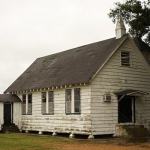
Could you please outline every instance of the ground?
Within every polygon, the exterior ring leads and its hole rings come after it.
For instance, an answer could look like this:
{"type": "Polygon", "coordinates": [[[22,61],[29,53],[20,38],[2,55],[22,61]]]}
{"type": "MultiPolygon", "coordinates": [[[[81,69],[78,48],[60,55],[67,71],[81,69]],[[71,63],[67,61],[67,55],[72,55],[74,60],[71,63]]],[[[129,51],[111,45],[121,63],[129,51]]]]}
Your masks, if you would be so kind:
{"type": "Polygon", "coordinates": [[[111,150],[150,150],[150,141],[144,142],[138,142],[134,143],[128,142],[120,142],[123,140],[117,139],[108,138],[110,139],[103,139],[105,138],[91,140],[83,139],[71,139],[63,137],[58,136],[54,137],[47,135],[42,136],[30,134],[0,134],[0,150],[111,150]]]}

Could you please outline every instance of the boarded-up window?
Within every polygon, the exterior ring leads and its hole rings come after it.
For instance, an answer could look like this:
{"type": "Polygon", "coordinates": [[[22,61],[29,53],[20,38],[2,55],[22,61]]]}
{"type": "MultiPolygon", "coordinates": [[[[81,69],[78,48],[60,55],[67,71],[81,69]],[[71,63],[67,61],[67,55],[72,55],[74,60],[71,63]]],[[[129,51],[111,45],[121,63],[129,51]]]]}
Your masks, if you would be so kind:
{"type": "Polygon", "coordinates": [[[80,105],[80,88],[75,88],[74,91],[74,113],[80,113],[81,110],[80,105]]]}
{"type": "Polygon", "coordinates": [[[32,93],[28,94],[28,114],[31,115],[32,113],[32,94],[30,94],[32,93]]]}
{"type": "Polygon", "coordinates": [[[66,103],[66,114],[70,114],[71,112],[71,89],[66,89],[65,93],[65,97],[66,101],[65,99],[66,103]]]}
{"type": "Polygon", "coordinates": [[[130,66],[130,52],[126,51],[122,51],[121,54],[121,65],[124,66],[130,66]]]}
{"type": "Polygon", "coordinates": [[[26,113],[26,95],[24,93],[22,96],[22,114],[25,115],[26,113]]]}
{"type": "Polygon", "coordinates": [[[41,108],[42,110],[42,114],[46,114],[46,92],[42,92],[41,94],[42,104],[41,106],[43,107],[41,108]]]}
{"type": "Polygon", "coordinates": [[[54,92],[53,91],[49,91],[48,94],[48,113],[50,114],[54,114],[54,92]]]}

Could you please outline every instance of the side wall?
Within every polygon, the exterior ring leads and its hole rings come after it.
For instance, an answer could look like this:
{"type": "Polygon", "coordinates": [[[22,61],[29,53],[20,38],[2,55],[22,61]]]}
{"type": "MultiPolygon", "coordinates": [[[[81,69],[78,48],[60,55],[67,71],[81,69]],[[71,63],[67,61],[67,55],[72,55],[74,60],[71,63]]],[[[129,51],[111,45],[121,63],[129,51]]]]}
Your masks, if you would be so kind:
{"type": "Polygon", "coordinates": [[[1,126],[4,122],[4,121],[3,118],[4,120],[3,115],[3,106],[4,104],[0,102],[0,129],[1,131],[1,126]]]}
{"type": "MultiPolygon", "coordinates": [[[[130,40],[127,40],[120,48],[112,57],[103,68],[97,75],[91,84],[92,100],[92,120],[93,134],[114,134],[115,132],[115,127],[118,122],[118,101],[117,96],[113,93],[115,92],[126,89],[131,89],[145,91],[150,93],[150,68],[146,62],[142,54],[141,53],[130,40]],[[131,67],[125,67],[121,66],[120,55],[121,50],[127,50],[131,52],[131,67]],[[112,98],[112,99],[111,103],[109,103],[103,102],[103,95],[107,93],[107,92],[111,94],[112,98]]],[[[139,123],[143,124],[148,128],[150,128],[150,96],[148,95],[149,96],[144,96],[136,98],[136,122],[139,123]]]]}
{"type": "Polygon", "coordinates": [[[19,102],[14,102],[13,105],[13,123],[18,126],[19,129],[21,129],[21,103],[19,102]]]}
{"type": "Polygon", "coordinates": [[[22,115],[22,130],[28,130],[39,131],[58,132],[66,132],[70,133],[70,132],[74,133],[83,134],[87,134],[91,133],[91,115],[90,117],[91,112],[90,108],[91,100],[91,91],[90,87],[86,86],[84,87],[80,87],[81,89],[81,114],[79,115],[75,114],[67,115],[65,113],[65,89],[57,90],[54,91],[54,115],[42,115],[41,112],[41,92],[36,92],[32,93],[32,99],[33,103],[32,108],[32,115],[22,115]]]}

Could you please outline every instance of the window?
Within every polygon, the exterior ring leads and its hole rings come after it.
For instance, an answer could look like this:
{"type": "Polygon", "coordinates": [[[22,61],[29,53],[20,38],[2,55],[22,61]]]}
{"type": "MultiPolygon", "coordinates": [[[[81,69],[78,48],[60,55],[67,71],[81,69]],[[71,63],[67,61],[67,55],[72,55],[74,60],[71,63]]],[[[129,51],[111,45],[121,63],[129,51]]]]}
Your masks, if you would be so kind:
{"type": "Polygon", "coordinates": [[[66,103],[66,114],[70,114],[71,112],[71,102],[72,96],[71,91],[73,90],[69,89],[66,89],[65,95],[66,103]]]}
{"type": "Polygon", "coordinates": [[[76,113],[80,113],[80,88],[75,88],[74,91],[74,112],[76,113]]]}
{"type": "Polygon", "coordinates": [[[48,113],[50,114],[54,114],[54,92],[53,91],[49,91],[48,94],[48,113]]]}
{"type": "Polygon", "coordinates": [[[28,94],[28,114],[32,114],[32,94],[28,94]]]}
{"type": "Polygon", "coordinates": [[[66,114],[71,114],[80,113],[81,112],[80,103],[80,88],[77,88],[73,89],[66,89],[65,97],[66,101],[66,114]]]}
{"type": "Polygon", "coordinates": [[[43,115],[46,114],[44,115],[49,114],[54,114],[54,92],[52,91],[48,91],[50,92],[43,92],[41,93],[42,103],[42,113],[43,115]]]}
{"type": "Polygon", "coordinates": [[[27,94],[29,95],[23,94],[22,97],[22,114],[25,115],[29,115],[27,114],[31,115],[32,113],[32,94],[27,94]]]}
{"type": "Polygon", "coordinates": [[[26,113],[26,95],[24,93],[22,96],[22,115],[25,115],[26,113]]]}
{"type": "Polygon", "coordinates": [[[130,52],[126,51],[122,51],[121,54],[121,65],[124,66],[130,66],[130,52]]]}
{"type": "Polygon", "coordinates": [[[42,114],[46,114],[46,92],[42,92],[41,94],[42,104],[42,114]]]}

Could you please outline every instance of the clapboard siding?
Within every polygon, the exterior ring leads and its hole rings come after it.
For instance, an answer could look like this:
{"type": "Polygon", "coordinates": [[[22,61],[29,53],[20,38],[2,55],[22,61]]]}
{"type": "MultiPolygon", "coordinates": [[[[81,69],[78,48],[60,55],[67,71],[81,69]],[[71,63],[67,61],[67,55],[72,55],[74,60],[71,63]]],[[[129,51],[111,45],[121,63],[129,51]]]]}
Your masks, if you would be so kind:
{"type": "Polygon", "coordinates": [[[91,102],[91,91],[90,86],[86,86],[84,87],[80,87],[81,89],[81,114],[77,115],[77,114],[66,115],[65,112],[65,89],[58,90],[54,90],[54,115],[42,115],[41,110],[41,92],[33,92],[32,94],[33,98],[32,115],[22,115],[22,129],[25,130],[45,131],[54,132],[52,131],[61,132],[66,132],[70,133],[71,132],[76,133],[80,133],[87,134],[91,132],[91,115],[90,117],[91,111],[91,106],[90,108],[91,102]]]}
{"type": "Polygon", "coordinates": [[[3,105],[4,105],[1,101],[0,104],[0,131],[3,123],[4,123],[3,116],[3,105]]]}
{"type": "Polygon", "coordinates": [[[19,102],[14,102],[13,105],[13,123],[14,123],[19,127],[17,128],[21,129],[21,103],[19,102]]]}
{"type": "MultiPolygon", "coordinates": [[[[122,45],[102,69],[96,76],[94,80],[91,83],[91,96],[92,101],[91,106],[92,126],[93,134],[114,134],[115,132],[115,127],[118,122],[118,104],[117,97],[114,93],[114,92],[125,89],[131,89],[140,90],[148,92],[150,92],[150,68],[141,53],[130,40],[128,40],[122,45]],[[127,50],[131,52],[131,67],[122,67],[120,61],[120,54],[121,50],[127,50]],[[103,102],[103,95],[107,92],[111,93],[112,98],[112,102],[111,103],[107,103],[103,102]]],[[[148,95],[149,96],[139,97],[136,101],[136,122],[139,123],[143,124],[147,127],[150,128],[150,96],[148,95]]]]}
{"type": "MultiPolygon", "coordinates": [[[[112,57],[104,66],[91,82],[90,85],[81,87],[81,114],[77,115],[78,114],[65,115],[65,89],[60,89],[54,90],[54,115],[42,115],[41,110],[42,106],[41,99],[41,92],[33,92],[32,95],[33,96],[32,103],[32,115],[21,115],[21,126],[23,130],[45,131],[54,132],[65,132],[69,133],[71,132],[81,134],[91,134],[95,135],[102,134],[115,134],[115,127],[118,122],[118,98],[114,93],[121,90],[128,89],[141,90],[150,93],[150,67],[145,60],[142,54],[132,42],[128,39],[115,53],[112,57]],[[131,67],[122,67],[120,60],[120,54],[121,50],[127,50],[131,52],[131,67]],[[108,91],[112,98],[111,103],[105,103],[103,100],[103,95],[107,93],[108,91]]],[[[136,100],[136,123],[143,124],[150,129],[150,96],[147,95],[142,97],[138,97],[136,100]]],[[[21,95],[18,96],[21,98],[21,95]]]]}

